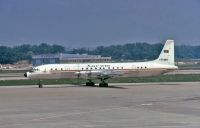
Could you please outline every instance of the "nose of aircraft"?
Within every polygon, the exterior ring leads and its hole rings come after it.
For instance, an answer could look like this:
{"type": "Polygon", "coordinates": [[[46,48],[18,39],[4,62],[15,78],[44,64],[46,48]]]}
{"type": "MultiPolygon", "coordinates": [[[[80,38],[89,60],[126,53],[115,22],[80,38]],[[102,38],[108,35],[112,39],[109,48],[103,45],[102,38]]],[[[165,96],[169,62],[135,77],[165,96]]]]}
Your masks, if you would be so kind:
{"type": "Polygon", "coordinates": [[[24,77],[27,77],[27,73],[28,72],[24,73],[24,77]]]}

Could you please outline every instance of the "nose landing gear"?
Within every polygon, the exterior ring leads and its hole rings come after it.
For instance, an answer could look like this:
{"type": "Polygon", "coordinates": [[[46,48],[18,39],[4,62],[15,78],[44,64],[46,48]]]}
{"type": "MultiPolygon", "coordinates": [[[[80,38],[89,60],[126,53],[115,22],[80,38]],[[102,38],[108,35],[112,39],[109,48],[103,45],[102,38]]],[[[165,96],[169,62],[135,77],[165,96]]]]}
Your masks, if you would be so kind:
{"type": "Polygon", "coordinates": [[[43,80],[39,80],[38,86],[39,88],[43,88],[42,81],[43,80]]]}

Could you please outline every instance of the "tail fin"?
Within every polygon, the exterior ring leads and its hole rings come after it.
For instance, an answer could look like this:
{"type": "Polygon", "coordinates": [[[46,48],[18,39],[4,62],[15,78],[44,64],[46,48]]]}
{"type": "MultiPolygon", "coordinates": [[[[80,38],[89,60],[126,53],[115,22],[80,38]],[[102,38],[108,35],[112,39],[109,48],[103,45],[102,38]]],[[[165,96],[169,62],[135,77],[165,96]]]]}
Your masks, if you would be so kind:
{"type": "Polygon", "coordinates": [[[174,65],[174,40],[167,40],[159,56],[159,57],[154,61],[158,63],[165,64],[174,65]]]}

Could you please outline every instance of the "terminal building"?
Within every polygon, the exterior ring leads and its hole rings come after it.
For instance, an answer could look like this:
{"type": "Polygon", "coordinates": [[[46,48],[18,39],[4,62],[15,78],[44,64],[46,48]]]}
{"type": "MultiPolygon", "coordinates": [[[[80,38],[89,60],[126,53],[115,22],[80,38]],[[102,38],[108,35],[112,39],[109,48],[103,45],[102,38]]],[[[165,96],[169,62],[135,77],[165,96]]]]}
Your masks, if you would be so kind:
{"type": "Polygon", "coordinates": [[[96,63],[111,62],[111,57],[103,57],[99,55],[95,55],[79,54],[66,54],[62,53],[60,54],[50,54],[34,55],[32,57],[32,65],[35,66],[46,64],[50,64],[67,63],[96,63]]]}

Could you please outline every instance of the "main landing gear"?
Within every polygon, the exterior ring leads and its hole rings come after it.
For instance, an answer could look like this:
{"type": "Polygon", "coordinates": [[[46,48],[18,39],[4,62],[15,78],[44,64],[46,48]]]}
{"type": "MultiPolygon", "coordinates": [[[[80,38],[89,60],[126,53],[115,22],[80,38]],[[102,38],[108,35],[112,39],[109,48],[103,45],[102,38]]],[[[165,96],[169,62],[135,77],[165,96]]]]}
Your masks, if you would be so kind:
{"type": "MultiPolygon", "coordinates": [[[[106,78],[101,78],[100,81],[102,82],[99,83],[99,87],[108,87],[108,83],[105,82],[106,78]]],[[[86,81],[86,86],[95,86],[95,83],[90,79],[89,78],[87,83],[86,81]]]]}
{"type": "Polygon", "coordinates": [[[86,82],[86,86],[95,86],[95,83],[91,81],[93,80],[89,79],[88,78],[88,82],[86,82]]]}
{"type": "Polygon", "coordinates": [[[105,82],[106,78],[101,78],[100,80],[102,81],[99,83],[99,87],[108,87],[108,83],[105,82]]]}

